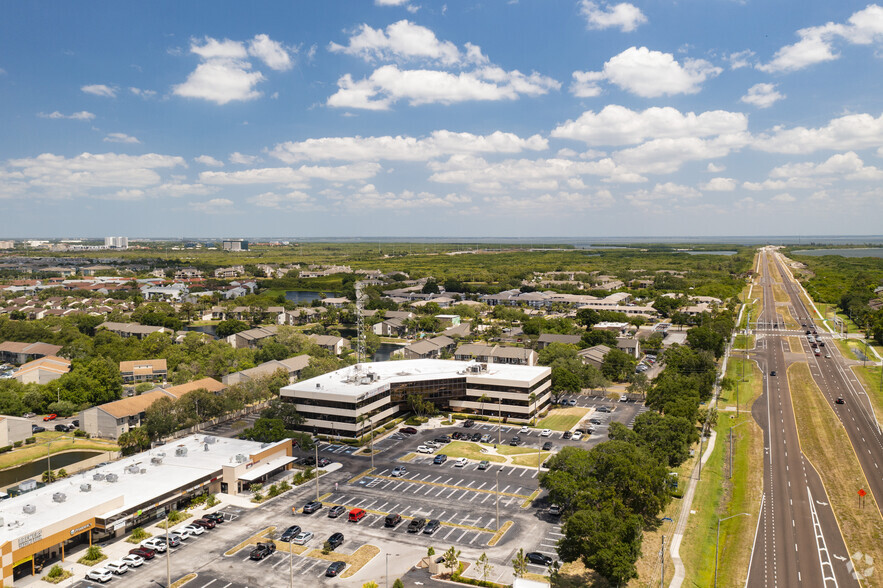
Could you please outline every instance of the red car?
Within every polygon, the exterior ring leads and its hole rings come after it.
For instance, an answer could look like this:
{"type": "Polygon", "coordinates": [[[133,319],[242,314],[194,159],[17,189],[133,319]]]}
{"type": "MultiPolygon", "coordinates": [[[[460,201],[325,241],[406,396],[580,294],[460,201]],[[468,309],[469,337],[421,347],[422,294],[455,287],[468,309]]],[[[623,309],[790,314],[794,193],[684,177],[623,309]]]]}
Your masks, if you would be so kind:
{"type": "Polygon", "coordinates": [[[194,520],[192,524],[195,524],[207,529],[214,529],[216,525],[215,521],[208,519],[203,518],[203,519],[194,520]]]}
{"type": "Polygon", "coordinates": [[[49,414],[43,417],[43,421],[51,421],[56,419],[57,418],[57,414],[51,413],[53,414],[49,414]]]}
{"type": "Polygon", "coordinates": [[[409,427],[404,427],[400,429],[400,432],[403,433],[411,435],[415,434],[418,432],[416,428],[408,426],[409,427]]]}
{"type": "Polygon", "coordinates": [[[137,547],[129,551],[129,554],[137,555],[141,557],[146,560],[154,559],[155,555],[155,550],[143,547],[137,547]]]}

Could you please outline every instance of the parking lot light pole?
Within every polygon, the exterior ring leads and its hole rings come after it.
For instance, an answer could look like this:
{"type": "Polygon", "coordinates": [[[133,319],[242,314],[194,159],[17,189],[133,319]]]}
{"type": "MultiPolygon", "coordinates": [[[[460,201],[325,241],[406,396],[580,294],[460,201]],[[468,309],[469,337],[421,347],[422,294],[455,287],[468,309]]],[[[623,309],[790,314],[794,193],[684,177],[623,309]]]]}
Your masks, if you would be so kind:
{"type": "Polygon", "coordinates": [[[288,541],[289,555],[289,588],[293,588],[293,560],[292,541],[288,541]]]}
{"type": "Polygon", "coordinates": [[[750,514],[744,512],[742,513],[738,513],[728,517],[722,519],[718,519],[715,553],[714,581],[714,588],[716,588],[717,584],[718,551],[719,546],[719,542],[720,526],[721,522],[730,519],[740,516],[750,516],[750,514]]]}
{"type": "Polygon", "coordinates": [[[316,500],[319,501],[319,476],[318,453],[318,446],[319,440],[318,435],[317,428],[314,428],[314,441],[315,459],[316,491],[316,500]]]}
{"type": "Polygon", "coordinates": [[[496,529],[498,532],[500,527],[499,520],[499,469],[496,472],[496,489],[495,493],[496,501],[496,529]]]}
{"type": "Polygon", "coordinates": [[[400,555],[398,554],[394,554],[386,553],[386,569],[385,582],[386,588],[389,588],[389,569],[388,567],[389,559],[390,555],[398,557],[400,555]]]}
{"type": "Polygon", "coordinates": [[[498,444],[502,445],[501,436],[502,422],[501,413],[502,397],[500,397],[498,401],[498,444]]]}
{"type": "Polygon", "coordinates": [[[166,536],[166,551],[167,555],[166,559],[167,567],[167,587],[171,586],[170,559],[171,549],[169,539],[169,533],[170,519],[167,513],[166,522],[166,536]]]}

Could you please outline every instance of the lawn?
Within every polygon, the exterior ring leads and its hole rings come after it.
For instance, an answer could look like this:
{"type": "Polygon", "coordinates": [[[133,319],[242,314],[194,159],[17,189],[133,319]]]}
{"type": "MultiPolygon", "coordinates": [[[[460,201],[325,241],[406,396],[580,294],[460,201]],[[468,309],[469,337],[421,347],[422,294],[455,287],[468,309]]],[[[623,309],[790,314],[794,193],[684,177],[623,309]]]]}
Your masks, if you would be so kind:
{"type": "Polygon", "coordinates": [[[878,419],[883,417],[883,381],[881,381],[881,367],[870,366],[853,366],[852,368],[862,384],[873,404],[874,410],[878,419]]]}
{"type": "Polygon", "coordinates": [[[536,427],[540,429],[549,429],[557,431],[568,431],[581,421],[588,413],[588,409],[576,407],[571,407],[567,408],[560,408],[551,410],[548,416],[537,423],[536,427]]]}
{"type": "Polygon", "coordinates": [[[91,439],[67,437],[61,441],[57,440],[65,434],[53,431],[36,434],[37,442],[33,445],[26,445],[0,455],[0,470],[46,457],[48,449],[53,455],[64,451],[77,450],[119,451],[119,447],[115,442],[91,439]],[[46,445],[52,440],[51,446],[46,445]]]}
{"type": "Polygon", "coordinates": [[[803,350],[801,342],[799,338],[794,336],[790,336],[786,339],[788,339],[789,346],[792,353],[803,353],[803,350]]]}
{"type": "Polygon", "coordinates": [[[465,458],[478,461],[485,460],[492,462],[501,463],[505,462],[505,458],[498,456],[481,453],[482,446],[476,443],[458,441],[454,441],[440,448],[436,454],[443,454],[453,458],[465,457],[465,458]]]}
{"type": "MultiPolygon", "coordinates": [[[[538,463],[537,453],[531,452],[530,454],[520,455],[512,458],[511,463],[513,465],[532,467],[537,467],[538,463]]],[[[541,452],[539,460],[540,464],[553,454],[551,452],[541,452]]]]}
{"type": "Polygon", "coordinates": [[[782,286],[773,283],[772,288],[775,302],[780,303],[786,303],[790,301],[790,298],[787,293],[782,286]]]}
{"type": "MultiPolygon", "coordinates": [[[[878,509],[873,506],[874,498],[869,495],[871,508],[860,509],[855,496],[856,488],[868,488],[868,484],[846,432],[840,421],[822,395],[812,378],[807,363],[798,363],[788,367],[788,377],[801,445],[801,449],[820,476],[827,492],[827,496],[838,522],[849,552],[861,551],[879,561],[883,558],[883,519],[878,509]]],[[[825,497],[813,497],[824,502],[825,497]]]]}
{"type": "Polygon", "coordinates": [[[752,335],[737,335],[734,340],[733,348],[740,350],[749,350],[754,348],[755,344],[755,337],[752,335]]]}
{"type": "Polygon", "coordinates": [[[731,389],[722,389],[718,401],[720,407],[734,407],[738,396],[740,411],[750,412],[751,405],[762,392],[762,377],[754,361],[748,360],[731,355],[727,365],[727,377],[738,384],[738,392],[735,386],[731,389]]]}

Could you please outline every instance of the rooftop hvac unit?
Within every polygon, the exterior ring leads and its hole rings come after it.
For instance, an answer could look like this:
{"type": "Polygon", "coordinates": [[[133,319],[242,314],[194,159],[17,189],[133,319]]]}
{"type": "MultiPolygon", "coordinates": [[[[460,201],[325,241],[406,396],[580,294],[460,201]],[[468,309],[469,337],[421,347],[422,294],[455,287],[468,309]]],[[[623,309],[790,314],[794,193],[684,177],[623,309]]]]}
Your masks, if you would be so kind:
{"type": "Polygon", "coordinates": [[[215,443],[217,439],[213,436],[205,436],[204,438],[204,442],[208,444],[213,444],[215,443]]]}
{"type": "Polygon", "coordinates": [[[139,473],[141,468],[138,465],[134,464],[129,466],[126,469],[127,472],[131,474],[137,474],[139,473]]]}
{"type": "Polygon", "coordinates": [[[2,528],[4,524],[4,520],[3,517],[0,517],[0,528],[2,528]]]}
{"type": "Polygon", "coordinates": [[[243,454],[237,454],[234,459],[236,463],[244,463],[247,461],[247,457],[243,454]]]}
{"type": "Polygon", "coordinates": [[[36,489],[37,484],[36,480],[26,480],[19,485],[19,490],[23,492],[31,491],[36,489]]]}
{"type": "Polygon", "coordinates": [[[25,504],[22,509],[24,514],[34,514],[36,511],[36,506],[33,504],[25,504]]]}
{"type": "Polygon", "coordinates": [[[140,469],[140,474],[146,474],[147,470],[143,468],[140,469]]]}
{"type": "Polygon", "coordinates": [[[92,477],[94,481],[103,481],[105,478],[105,474],[101,473],[95,473],[92,477]]]}
{"type": "Polygon", "coordinates": [[[116,474],[110,473],[105,476],[105,480],[110,483],[114,483],[118,481],[118,475],[116,474]]]}
{"type": "Polygon", "coordinates": [[[161,465],[164,458],[160,457],[156,457],[156,456],[151,458],[151,464],[154,465],[161,465]]]}
{"type": "Polygon", "coordinates": [[[175,453],[176,457],[186,457],[187,455],[187,448],[183,446],[181,446],[176,448],[175,453]]]}
{"type": "Polygon", "coordinates": [[[61,492],[57,492],[53,493],[52,498],[53,502],[60,503],[65,502],[67,497],[65,493],[61,492]]]}
{"type": "Polygon", "coordinates": [[[83,492],[90,492],[91,490],[91,484],[87,483],[82,483],[84,484],[80,484],[80,491],[83,492]]]}

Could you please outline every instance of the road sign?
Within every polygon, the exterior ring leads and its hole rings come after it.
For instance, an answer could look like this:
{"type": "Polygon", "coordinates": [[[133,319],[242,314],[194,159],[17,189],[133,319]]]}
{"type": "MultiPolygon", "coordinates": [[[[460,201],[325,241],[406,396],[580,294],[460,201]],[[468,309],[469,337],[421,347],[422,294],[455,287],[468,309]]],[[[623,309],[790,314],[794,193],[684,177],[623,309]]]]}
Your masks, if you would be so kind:
{"type": "Polygon", "coordinates": [[[862,497],[863,497],[866,495],[866,491],[863,489],[859,489],[858,491],[858,495],[862,497]]]}

